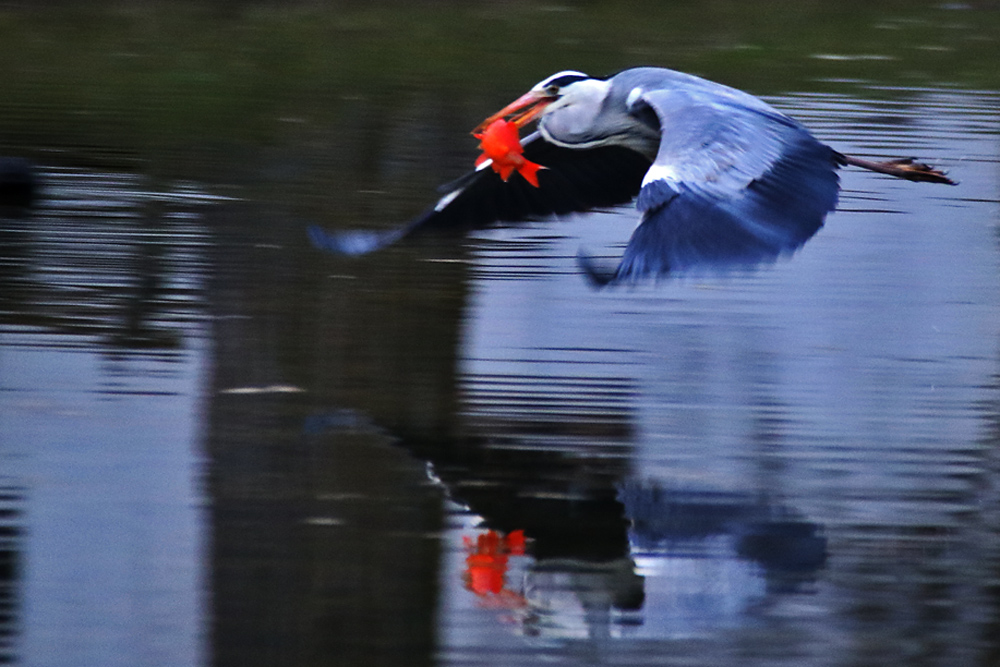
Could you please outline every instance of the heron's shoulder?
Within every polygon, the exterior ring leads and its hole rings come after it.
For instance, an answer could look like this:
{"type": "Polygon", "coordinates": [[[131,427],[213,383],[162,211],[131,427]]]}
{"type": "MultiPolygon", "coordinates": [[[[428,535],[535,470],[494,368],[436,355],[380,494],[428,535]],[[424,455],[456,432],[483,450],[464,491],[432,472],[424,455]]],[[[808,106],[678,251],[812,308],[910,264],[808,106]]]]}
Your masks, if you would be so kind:
{"type": "Polygon", "coordinates": [[[618,94],[623,96],[627,105],[632,108],[639,100],[655,107],[669,103],[675,108],[698,106],[719,106],[731,109],[757,113],[783,120],[787,117],[766,102],[751,94],[733,87],[690,74],[664,68],[642,67],[622,71],[612,78],[613,88],[618,94]]]}

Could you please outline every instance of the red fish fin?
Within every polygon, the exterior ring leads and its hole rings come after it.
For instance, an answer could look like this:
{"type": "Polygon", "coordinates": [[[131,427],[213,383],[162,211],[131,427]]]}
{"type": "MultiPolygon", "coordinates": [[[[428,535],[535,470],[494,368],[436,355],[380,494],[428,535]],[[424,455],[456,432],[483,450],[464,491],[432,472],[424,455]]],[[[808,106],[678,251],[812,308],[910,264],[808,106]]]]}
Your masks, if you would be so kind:
{"type": "Polygon", "coordinates": [[[537,172],[541,169],[546,168],[541,165],[530,161],[524,160],[517,170],[529,183],[535,187],[539,187],[537,172]]]}

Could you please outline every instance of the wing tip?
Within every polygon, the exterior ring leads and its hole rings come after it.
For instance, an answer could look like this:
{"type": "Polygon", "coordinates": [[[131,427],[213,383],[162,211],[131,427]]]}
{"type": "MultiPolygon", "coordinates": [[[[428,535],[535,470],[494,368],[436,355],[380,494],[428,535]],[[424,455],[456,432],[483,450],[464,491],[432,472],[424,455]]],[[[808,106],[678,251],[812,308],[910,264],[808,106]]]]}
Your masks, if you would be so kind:
{"type": "Polygon", "coordinates": [[[619,277],[619,270],[617,266],[613,268],[599,261],[592,255],[581,248],[577,254],[577,263],[591,287],[595,289],[602,289],[616,282],[619,277]]]}
{"type": "Polygon", "coordinates": [[[357,230],[337,232],[330,232],[317,225],[310,225],[307,229],[307,234],[312,245],[320,250],[341,256],[360,256],[365,255],[387,246],[399,238],[402,234],[401,230],[383,231],[375,231],[357,230]]]}

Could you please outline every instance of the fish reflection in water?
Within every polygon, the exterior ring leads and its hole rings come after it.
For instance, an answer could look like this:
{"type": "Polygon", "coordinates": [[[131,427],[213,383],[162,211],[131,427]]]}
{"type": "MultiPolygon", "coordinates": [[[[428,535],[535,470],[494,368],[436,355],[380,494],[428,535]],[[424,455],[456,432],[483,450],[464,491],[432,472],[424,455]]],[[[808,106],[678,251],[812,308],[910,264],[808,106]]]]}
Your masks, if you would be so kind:
{"type": "Polygon", "coordinates": [[[954,184],[944,173],[910,159],[874,162],[841,154],[817,140],[803,125],[749,94],[687,74],[659,68],[629,69],[604,80],[573,71],[561,72],[546,78],[517,100],[488,118],[474,132],[485,152],[476,162],[477,169],[444,188],[444,196],[429,210],[406,227],[388,232],[328,233],[315,226],[309,231],[316,246],[340,254],[364,254],[419,231],[477,227],[501,220],[512,221],[623,204],[634,199],[641,218],[616,268],[606,269],[584,253],[579,264],[596,284],[681,273],[707,267],[748,266],[771,260],[800,248],[823,224],[827,214],[837,206],[840,166],[855,166],[909,180],[954,184]],[[521,145],[515,130],[537,118],[538,130],[521,145]]]}

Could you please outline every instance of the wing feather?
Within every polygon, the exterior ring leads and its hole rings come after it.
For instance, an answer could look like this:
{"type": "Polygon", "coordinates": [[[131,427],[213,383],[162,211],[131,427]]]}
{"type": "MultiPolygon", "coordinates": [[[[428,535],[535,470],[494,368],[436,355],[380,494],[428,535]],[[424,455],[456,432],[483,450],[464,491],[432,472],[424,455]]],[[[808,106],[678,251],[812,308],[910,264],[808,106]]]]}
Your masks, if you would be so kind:
{"type": "Polygon", "coordinates": [[[330,232],[315,226],[308,231],[316,247],[338,254],[358,255],[370,252],[408,236],[427,231],[460,231],[487,226],[498,221],[518,221],[612,206],[630,202],[639,191],[651,160],[637,152],[620,146],[603,146],[584,150],[563,148],[548,142],[537,132],[524,139],[524,157],[545,167],[538,173],[539,187],[532,186],[519,175],[512,175],[506,183],[490,168],[482,167],[441,188],[443,195],[436,204],[405,226],[387,231],[352,231],[330,232]]]}
{"type": "Polygon", "coordinates": [[[643,94],[642,102],[655,111],[661,123],[662,139],[656,158],[645,177],[636,203],[643,217],[628,244],[617,270],[608,275],[596,273],[588,261],[583,266],[600,282],[679,272],[707,266],[752,265],[797,249],[821,227],[827,213],[836,207],[839,185],[834,151],[815,139],[804,127],[753,97],[715,84],[692,90],[657,90],[643,94]]]}

